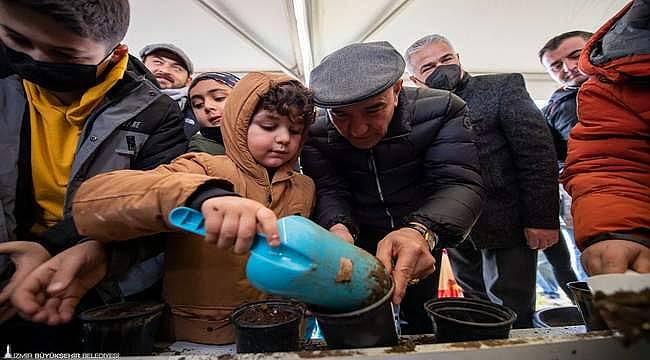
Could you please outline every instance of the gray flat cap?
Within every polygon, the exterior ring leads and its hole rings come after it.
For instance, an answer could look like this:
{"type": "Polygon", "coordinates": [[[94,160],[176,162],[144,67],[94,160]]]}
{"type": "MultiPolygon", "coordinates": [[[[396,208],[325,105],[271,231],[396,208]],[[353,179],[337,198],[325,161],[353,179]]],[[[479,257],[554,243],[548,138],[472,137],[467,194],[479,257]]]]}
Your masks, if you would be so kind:
{"type": "Polygon", "coordinates": [[[169,52],[174,54],[178,56],[182,61],[185,68],[189,73],[191,75],[193,72],[193,63],[184,51],[178,47],[172,44],[164,43],[158,43],[154,44],[150,44],[144,47],[140,52],[140,57],[144,62],[144,58],[153,52],[161,50],[169,52]]]}
{"type": "Polygon", "coordinates": [[[320,65],[313,69],[310,76],[310,87],[314,92],[314,101],[317,106],[324,108],[335,108],[360,102],[380,93],[394,84],[404,74],[405,62],[399,52],[389,43],[385,42],[358,43],[346,46],[336,51],[324,58],[320,65]]]}

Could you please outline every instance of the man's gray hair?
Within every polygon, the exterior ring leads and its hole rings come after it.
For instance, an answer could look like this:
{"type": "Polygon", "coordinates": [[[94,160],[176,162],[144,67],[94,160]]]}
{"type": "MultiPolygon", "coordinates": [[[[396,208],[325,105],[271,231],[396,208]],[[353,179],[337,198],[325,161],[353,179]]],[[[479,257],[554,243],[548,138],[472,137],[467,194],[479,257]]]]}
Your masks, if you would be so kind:
{"type": "Polygon", "coordinates": [[[431,34],[433,35],[428,35],[421,38],[416,41],[406,49],[404,56],[406,61],[406,65],[407,69],[410,74],[415,74],[415,70],[411,62],[410,57],[415,53],[419,51],[426,46],[437,43],[441,42],[445,44],[453,51],[455,51],[452,45],[449,40],[445,37],[441,35],[437,34],[431,34]]]}

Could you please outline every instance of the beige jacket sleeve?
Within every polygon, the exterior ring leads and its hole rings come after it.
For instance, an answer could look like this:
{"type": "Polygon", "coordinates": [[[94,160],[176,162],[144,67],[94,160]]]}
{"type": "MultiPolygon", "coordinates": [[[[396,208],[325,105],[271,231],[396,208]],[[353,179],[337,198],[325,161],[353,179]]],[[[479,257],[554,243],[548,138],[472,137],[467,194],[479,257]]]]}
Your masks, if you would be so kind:
{"type": "Polygon", "coordinates": [[[123,170],[101,174],[90,179],[82,184],[73,201],[73,218],[79,233],[103,242],[119,241],[173,230],[167,220],[168,213],[175,207],[185,205],[187,200],[201,185],[210,182],[225,190],[233,191],[232,182],[227,179],[206,175],[214,172],[211,168],[212,156],[205,154],[190,154],[179,157],[170,164],[161,166],[149,171],[123,170]]]}

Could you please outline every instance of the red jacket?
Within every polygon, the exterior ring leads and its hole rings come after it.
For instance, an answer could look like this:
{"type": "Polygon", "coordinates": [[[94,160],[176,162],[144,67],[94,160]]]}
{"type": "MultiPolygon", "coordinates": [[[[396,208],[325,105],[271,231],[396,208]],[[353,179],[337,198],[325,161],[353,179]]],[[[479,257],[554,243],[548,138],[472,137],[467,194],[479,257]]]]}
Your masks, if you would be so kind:
{"type": "Polygon", "coordinates": [[[581,87],[578,97],[578,113],[579,121],[570,134],[566,167],[560,178],[573,198],[572,210],[576,240],[582,250],[600,235],[604,238],[613,238],[605,233],[621,233],[626,234],[649,246],[650,242],[650,52],[620,57],[598,65],[593,64],[590,57],[593,48],[601,45],[603,37],[631,7],[630,3],[598,30],[587,43],[581,54],[579,62],[580,69],[591,78],[581,87]]]}

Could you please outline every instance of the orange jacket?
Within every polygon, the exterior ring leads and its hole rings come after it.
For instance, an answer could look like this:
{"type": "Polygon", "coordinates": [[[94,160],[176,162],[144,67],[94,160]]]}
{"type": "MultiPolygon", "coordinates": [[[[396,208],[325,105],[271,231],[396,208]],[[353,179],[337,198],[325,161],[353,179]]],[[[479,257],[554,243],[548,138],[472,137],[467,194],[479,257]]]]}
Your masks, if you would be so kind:
{"type": "MultiPolygon", "coordinates": [[[[291,81],[289,77],[256,73],[251,73],[240,81],[229,96],[222,125],[222,130],[227,156],[214,156],[204,153],[190,153],[178,158],[168,165],[164,165],[150,171],[119,171],[100,175],[89,180],[81,186],[73,203],[74,221],[80,233],[104,242],[125,240],[141,236],[174,231],[167,222],[167,216],[173,208],[184,205],[190,195],[208,181],[219,182],[244,197],[258,201],[273,210],[278,217],[296,214],[308,217],[314,205],[315,188],[311,179],[292,170],[297,158],[277,169],[271,182],[266,169],[254,160],[247,146],[247,129],[261,95],[267,92],[271,84],[291,81]]],[[[166,239],[164,289],[164,296],[172,311],[172,328],[176,340],[187,340],[201,343],[222,344],[234,342],[233,328],[229,320],[229,315],[235,307],[244,303],[263,299],[265,295],[252,288],[245,276],[245,266],[248,256],[236,256],[230,249],[220,250],[195,236],[184,233],[164,234],[166,239]]]]}
{"type": "Polygon", "coordinates": [[[580,69],[591,78],[582,86],[578,95],[578,112],[579,122],[570,133],[566,168],[560,178],[573,198],[572,210],[576,241],[582,250],[598,237],[613,238],[609,233],[622,233],[633,237],[646,244],[650,243],[650,51],[621,57],[596,65],[590,59],[593,49],[601,47],[603,37],[631,7],[630,3],[598,30],[587,43],[581,54],[579,62],[580,69]]]}

